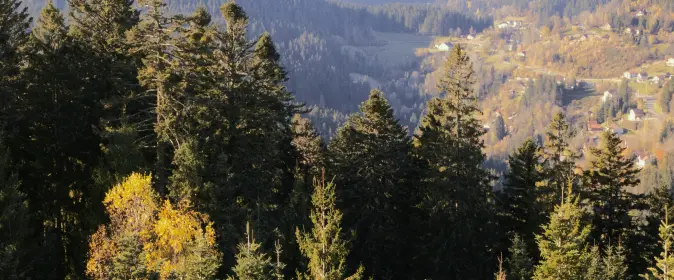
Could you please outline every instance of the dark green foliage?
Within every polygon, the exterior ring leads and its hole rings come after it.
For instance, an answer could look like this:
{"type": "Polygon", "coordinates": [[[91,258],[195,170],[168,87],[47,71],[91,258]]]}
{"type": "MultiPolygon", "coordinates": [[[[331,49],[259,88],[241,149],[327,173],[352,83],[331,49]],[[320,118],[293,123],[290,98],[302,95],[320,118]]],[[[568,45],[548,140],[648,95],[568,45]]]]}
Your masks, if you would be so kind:
{"type": "Polygon", "coordinates": [[[23,279],[27,277],[26,273],[26,269],[29,264],[30,256],[26,250],[29,233],[29,224],[28,208],[25,199],[25,195],[18,190],[19,184],[17,175],[11,170],[9,152],[0,138],[0,273],[4,279],[23,279]]]}
{"type": "Polygon", "coordinates": [[[95,55],[68,36],[63,16],[50,4],[44,8],[26,49],[27,55],[22,77],[27,86],[23,94],[15,96],[16,112],[20,117],[8,123],[8,145],[15,160],[15,167],[21,182],[20,190],[26,194],[29,207],[35,221],[33,225],[42,234],[33,241],[39,249],[31,253],[37,269],[32,271],[30,277],[39,278],[49,277],[62,278],[68,275],[82,275],[86,249],[86,238],[95,228],[102,216],[102,190],[94,185],[93,174],[101,158],[100,120],[102,116],[101,91],[101,76],[89,76],[89,72],[96,69],[95,55]]]}
{"type": "Polygon", "coordinates": [[[236,256],[236,264],[232,269],[233,275],[227,278],[230,280],[268,280],[275,279],[274,274],[274,266],[270,257],[265,254],[261,251],[261,244],[256,243],[253,232],[251,230],[249,225],[246,226],[246,241],[238,245],[238,252],[236,256]]]}
{"type": "Polygon", "coordinates": [[[425,230],[424,255],[421,259],[426,259],[428,278],[480,279],[494,276],[491,272],[492,263],[488,250],[493,231],[490,228],[493,223],[491,196],[490,176],[481,166],[485,158],[482,152],[483,142],[480,138],[484,133],[483,127],[475,116],[480,113],[477,107],[475,95],[472,90],[475,79],[470,61],[465,51],[457,45],[447,58],[438,88],[444,95],[443,99],[438,98],[431,100],[428,104],[427,112],[415,137],[415,155],[423,166],[422,183],[424,196],[423,208],[428,216],[428,226],[425,230]]]}
{"type": "Polygon", "coordinates": [[[7,118],[15,118],[19,116],[8,115],[10,102],[15,91],[18,90],[20,80],[18,79],[19,69],[19,63],[22,57],[20,53],[20,49],[26,42],[28,38],[26,31],[29,27],[31,19],[28,15],[26,7],[20,7],[21,2],[17,0],[2,0],[0,3],[0,17],[2,20],[0,23],[0,120],[7,118]]]}
{"type": "Polygon", "coordinates": [[[545,155],[546,184],[542,189],[542,193],[540,199],[542,201],[545,212],[550,213],[553,209],[555,205],[559,204],[562,200],[564,193],[569,191],[568,189],[573,186],[575,179],[574,171],[577,155],[569,149],[568,141],[572,135],[564,114],[560,112],[555,115],[547,131],[547,140],[544,147],[545,155]],[[569,185],[570,181],[573,184],[569,185]]]}
{"type": "Polygon", "coordinates": [[[505,180],[503,190],[497,194],[497,201],[502,214],[503,223],[501,227],[505,227],[505,232],[519,234],[520,241],[525,243],[528,248],[535,248],[535,235],[540,233],[541,225],[544,223],[546,214],[539,200],[539,184],[545,179],[545,175],[542,164],[542,149],[535,144],[532,140],[527,140],[522,145],[513,155],[509,156],[509,169],[505,176],[505,180]]]}
{"type": "Polygon", "coordinates": [[[659,97],[659,105],[663,112],[670,112],[670,104],[672,100],[672,96],[674,95],[674,83],[668,80],[662,88],[659,97]]]}
{"type": "Polygon", "coordinates": [[[409,262],[412,256],[406,251],[409,245],[409,222],[414,213],[413,208],[415,196],[411,183],[414,178],[410,153],[411,144],[406,128],[402,127],[394,117],[392,109],[381,91],[375,90],[370,93],[370,98],[361,105],[361,114],[352,116],[338,132],[335,138],[330,142],[329,149],[330,162],[328,171],[336,176],[335,182],[339,185],[340,208],[344,210],[344,226],[356,232],[350,264],[355,267],[361,262],[366,268],[366,275],[384,279],[392,279],[409,273],[404,264],[409,262]]]}
{"type": "Polygon", "coordinates": [[[528,247],[524,240],[520,238],[518,234],[514,234],[511,240],[512,245],[509,249],[509,256],[506,261],[506,265],[508,273],[507,278],[509,280],[527,280],[531,279],[533,272],[533,260],[527,248],[528,247]]]}
{"type": "Polygon", "coordinates": [[[499,113],[494,122],[494,126],[492,132],[493,134],[493,138],[498,141],[502,140],[506,135],[506,130],[503,118],[499,113]]]}

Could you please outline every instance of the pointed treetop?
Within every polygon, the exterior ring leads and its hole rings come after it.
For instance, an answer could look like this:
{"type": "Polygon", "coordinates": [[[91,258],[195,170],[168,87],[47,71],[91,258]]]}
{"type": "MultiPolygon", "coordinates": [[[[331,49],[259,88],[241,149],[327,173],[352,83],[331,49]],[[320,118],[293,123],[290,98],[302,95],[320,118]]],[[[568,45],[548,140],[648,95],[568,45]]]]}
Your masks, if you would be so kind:
{"type": "Polygon", "coordinates": [[[394,119],[393,110],[389,104],[382,91],[378,89],[375,89],[370,92],[369,99],[362,103],[360,108],[366,118],[372,119],[376,115],[384,116],[386,118],[394,119]]]}
{"type": "Polygon", "coordinates": [[[190,18],[192,22],[199,26],[204,27],[210,24],[212,19],[210,13],[204,7],[200,7],[195,10],[195,11],[190,18]]]}
{"type": "Polygon", "coordinates": [[[33,29],[33,36],[37,39],[45,44],[53,45],[67,36],[67,31],[64,18],[60,11],[54,6],[52,1],[50,0],[42,10],[35,29],[33,29]]]}
{"type": "Polygon", "coordinates": [[[225,20],[229,23],[237,22],[242,21],[247,21],[248,17],[242,7],[236,4],[233,0],[222,5],[220,9],[222,15],[225,20]]]}
{"type": "Polygon", "coordinates": [[[280,55],[277,51],[275,46],[269,33],[265,32],[259,38],[255,47],[255,54],[258,58],[273,61],[280,61],[280,55]]]}

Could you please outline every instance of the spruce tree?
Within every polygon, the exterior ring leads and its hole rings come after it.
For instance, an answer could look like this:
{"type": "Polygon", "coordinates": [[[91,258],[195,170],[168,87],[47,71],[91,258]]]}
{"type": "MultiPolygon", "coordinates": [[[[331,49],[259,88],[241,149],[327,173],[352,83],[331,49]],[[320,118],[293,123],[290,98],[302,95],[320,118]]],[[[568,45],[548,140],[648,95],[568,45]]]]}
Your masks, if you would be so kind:
{"type": "Polygon", "coordinates": [[[425,259],[429,260],[428,277],[435,278],[452,278],[459,279],[492,277],[493,266],[488,254],[493,222],[491,199],[492,193],[489,183],[491,177],[482,167],[485,156],[482,152],[483,142],[480,138],[485,132],[477,117],[480,113],[473,90],[475,75],[469,58],[465,50],[458,45],[450,52],[445,64],[442,76],[437,89],[444,94],[444,98],[436,98],[428,102],[426,113],[414,141],[415,154],[423,168],[422,183],[425,200],[423,206],[428,217],[428,227],[425,231],[426,247],[422,251],[425,259]]]}
{"type": "Polygon", "coordinates": [[[627,278],[628,266],[627,256],[624,248],[619,242],[618,245],[612,245],[607,248],[604,252],[602,262],[603,265],[604,279],[609,280],[619,280],[627,278]]]}
{"type": "Polygon", "coordinates": [[[665,218],[661,222],[659,228],[659,235],[662,252],[655,260],[655,266],[648,269],[648,273],[641,275],[643,279],[664,280],[669,280],[674,279],[674,257],[672,254],[672,246],[674,239],[674,225],[669,224],[667,211],[665,211],[665,218]]]}
{"type": "Polygon", "coordinates": [[[549,223],[543,227],[544,233],[536,236],[541,256],[541,260],[540,264],[536,266],[533,279],[538,280],[548,279],[549,280],[580,280],[585,278],[592,255],[588,251],[588,241],[592,228],[584,223],[584,214],[578,203],[578,199],[569,194],[565,196],[565,200],[562,204],[555,207],[555,211],[551,215],[549,223]]]}
{"type": "Polygon", "coordinates": [[[249,224],[246,224],[246,241],[238,245],[238,252],[236,256],[236,264],[232,269],[234,275],[227,278],[230,280],[269,280],[274,279],[274,266],[270,257],[260,251],[262,245],[256,242],[254,236],[249,224]]]}
{"type": "Polygon", "coordinates": [[[103,190],[94,184],[95,170],[101,160],[101,137],[99,133],[102,110],[100,86],[102,75],[92,76],[88,75],[95,67],[95,55],[86,48],[75,42],[68,34],[64,18],[50,1],[42,11],[25,49],[26,55],[21,75],[27,86],[16,104],[16,113],[23,117],[13,121],[12,133],[7,136],[12,155],[17,159],[15,165],[21,184],[20,190],[25,193],[34,219],[33,227],[43,233],[33,242],[41,248],[32,253],[36,268],[29,277],[36,278],[53,277],[57,278],[76,277],[83,274],[86,248],[86,236],[94,230],[104,217],[101,203],[103,190]]]}
{"type": "MultiPolygon", "coordinates": [[[[0,121],[11,117],[14,118],[18,116],[9,116],[9,103],[16,97],[15,92],[20,89],[19,68],[19,63],[22,58],[21,49],[26,43],[28,39],[27,31],[30,25],[31,19],[27,12],[27,7],[21,7],[21,1],[17,0],[2,0],[0,3],[0,16],[3,20],[0,23],[0,121]]],[[[8,123],[8,120],[3,121],[8,123]]]]}
{"type": "Polygon", "coordinates": [[[568,139],[572,136],[565,115],[560,112],[554,116],[547,133],[547,140],[544,147],[546,172],[547,177],[545,186],[542,189],[541,198],[546,213],[550,213],[556,205],[562,201],[563,194],[569,186],[569,181],[573,181],[576,179],[574,173],[575,162],[577,155],[569,149],[568,139]]]}
{"type": "Polygon", "coordinates": [[[361,114],[352,116],[329,144],[330,167],[329,171],[336,176],[335,181],[340,187],[340,207],[344,212],[344,226],[355,231],[356,235],[349,264],[355,266],[362,262],[366,269],[366,275],[384,279],[399,277],[411,271],[403,269],[410,260],[411,255],[405,251],[410,239],[406,236],[413,211],[415,197],[410,183],[414,176],[410,154],[410,140],[407,133],[407,129],[401,126],[394,116],[393,110],[381,91],[373,90],[368,100],[361,105],[361,114]]]}
{"type": "Polygon", "coordinates": [[[314,189],[312,197],[312,208],[310,216],[313,227],[310,232],[296,230],[296,235],[299,246],[302,253],[308,261],[308,266],[305,272],[298,272],[298,279],[317,280],[340,280],[344,279],[357,280],[362,278],[363,270],[361,265],[355,273],[348,277],[346,262],[346,258],[348,254],[348,244],[342,235],[341,226],[342,214],[336,207],[337,200],[334,183],[325,181],[324,175],[319,179],[314,179],[314,189]]]}
{"type": "Polygon", "coordinates": [[[545,214],[538,200],[539,194],[538,184],[544,180],[545,176],[542,164],[542,150],[531,140],[526,140],[508,160],[509,168],[505,176],[505,180],[503,190],[497,194],[498,203],[501,209],[504,220],[503,222],[507,232],[517,233],[529,248],[535,248],[535,234],[540,233],[540,227],[545,219],[545,214]]]}
{"type": "Polygon", "coordinates": [[[508,280],[526,280],[531,279],[533,272],[533,261],[527,248],[527,245],[521,237],[517,234],[514,234],[511,240],[511,246],[509,249],[509,256],[506,261],[506,266],[509,273],[507,277],[508,280]]]}
{"type": "Polygon", "coordinates": [[[8,149],[4,145],[3,141],[0,137],[0,261],[0,274],[6,279],[17,280],[26,278],[25,272],[28,268],[26,262],[30,256],[27,253],[27,242],[30,235],[29,228],[29,214],[25,195],[20,192],[17,174],[12,171],[10,157],[8,149]]]}
{"type": "MultiPolygon", "coordinates": [[[[593,149],[592,153],[596,159],[592,161],[592,168],[584,173],[585,179],[584,189],[589,205],[592,210],[592,221],[593,225],[592,238],[604,251],[610,244],[625,241],[629,242],[632,237],[632,229],[636,227],[630,214],[631,210],[637,209],[638,196],[634,195],[631,189],[639,184],[637,177],[639,170],[634,167],[634,161],[623,156],[622,140],[614,133],[606,131],[602,135],[602,149],[593,149]]],[[[639,259],[638,255],[630,255],[630,259],[639,259]]]]}

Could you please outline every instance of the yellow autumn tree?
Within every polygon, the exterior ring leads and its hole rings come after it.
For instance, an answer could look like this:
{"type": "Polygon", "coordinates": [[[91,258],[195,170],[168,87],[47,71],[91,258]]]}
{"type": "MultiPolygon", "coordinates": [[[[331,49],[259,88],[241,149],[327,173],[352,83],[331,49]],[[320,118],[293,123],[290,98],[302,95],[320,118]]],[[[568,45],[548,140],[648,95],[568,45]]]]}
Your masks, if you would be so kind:
{"type": "Polygon", "coordinates": [[[158,218],[152,229],[153,241],[145,245],[147,264],[153,271],[157,271],[162,279],[208,279],[213,278],[220,264],[221,254],[216,248],[215,232],[208,216],[192,210],[188,201],[183,201],[175,208],[167,199],[158,215],[158,218]]]}
{"type": "Polygon", "coordinates": [[[152,189],[151,176],[133,173],[122,182],[111,189],[106,195],[104,202],[106,210],[110,217],[110,223],[100,226],[95,234],[91,235],[89,254],[87,264],[87,276],[93,279],[146,279],[159,277],[161,279],[213,279],[218,267],[221,254],[216,247],[214,230],[208,216],[192,210],[188,201],[179,202],[176,208],[166,199],[162,204],[159,195],[152,189]]]}
{"type": "Polygon", "coordinates": [[[103,202],[110,219],[110,223],[99,227],[96,233],[91,236],[89,247],[89,258],[87,264],[87,275],[94,279],[147,279],[150,272],[146,269],[144,245],[150,241],[152,230],[158,205],[157,204],[158,196],[152,189],[150,176],[133,173],[122,182],[111,189],[107,194],[103,202]]]}

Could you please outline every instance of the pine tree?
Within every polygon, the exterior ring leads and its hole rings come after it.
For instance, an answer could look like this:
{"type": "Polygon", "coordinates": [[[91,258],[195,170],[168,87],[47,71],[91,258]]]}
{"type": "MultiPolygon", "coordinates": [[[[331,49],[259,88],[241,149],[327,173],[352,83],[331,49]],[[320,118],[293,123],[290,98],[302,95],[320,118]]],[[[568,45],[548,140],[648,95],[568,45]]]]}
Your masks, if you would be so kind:
{"type": "MultiPolygon", "coordinates": [[[[29,28],[32,18],[28,17],[27,7],[21,7],[21,1],[17,0],[2,0],[0,3],[0,16],[3,20],[0,24],[0,60],[0,119],[9,118],[9,104],[15,97],[14,91],[20,88],[18,76],[19,74],[19,67],[22,56],[20,50],[26,43],[28,39],[28,35],[25,31],[29,28]]],[[[13,118],[17,116],[10,116],[13,118]]]]}
{"type": "Polygon", "coordinates": [[[249,225],[247,223],[245,236],[247,241],[238,245],[238,249],[239,251],[236,256],[236,265],[232,269],[234,276],[227,277],[230,280],[269,280],[274,279],[274,266],[272,263],[271,258],[262,252],[260,252],[261,244],[257,244],[249,225]]]}
{"type": "Polygon", "coordinates": [[[510,280],[526,280],[531,279],[533,272],[533,261],[527,248],[527,245],[521,237],[517,234],[514,234],[511,240],[512,245],[509,249],[509,256],[506,261],[506,266],[509,273],[507,279],[510,280]]]}
{"type": "Polygon", "coordinates": [[[27,204],[25,202],[25,195],[18,190],[19,184],[17,176],[11,169],[11,165],[9,152],[2,142],[4,142],[0,137],[0,261],[0,274],[6,279],[17,280],[26,278],[24,272],[26,268],[25,259],[30,256],[26,252],[28,238],[30,233],[28,227],[29,217],[27,204]]]}
{"type": "Polygon", "coordinates": [[[361,105],[362,115],[352,115],[329,144],[330,166],[329,171],[336,176],[335,182],[340,186],[340,207],[344,212],[344,226],[356,232],[352,253],[349,264],[355,266],[362,262],[366,269],[366,275],[373,275],[378,278],[387,279],[397,278],[411,271],[404,270],[404,264],[410,261],[411,254],[404,252],[410,239],[405,234],[409,233],[407,228],[412,216],[415,196],[409,183],[413,178],[410,151],[411,146],[406,128],[402,127],[394,116],[393,110],[386,100],[382,92],[373,89],[368,100],[361,105]]]}
{"type": "Polygon", "coordinates": [[[570,195],[566,195],[565,200],[562,204],[555,207],[555,211],[551,214],[550,221],[544,228],[543,234],[536,237],[541,255],[541,260],[540,264],[536,266],[533,279],[540,280],[544,279],[569,280],[577,279],[579,280],[584,279],[587,271],[591,255],[588,251],[588,241],[591,231],[591,227],[584,224],[583,213],[578,204],[578,199],[570,195]]]}
{"type": "Polygon", "coordinates": [[[343,238],[341,231],[341,224],[342,214],[336,207],[336,202],[335,185],[331,182],[326,182],[324,176],[319,180],[314,180],[314,191],[312,197],[312,202],[313,206],[310,217],[313,225],[311,232],[303,232],[298,228],[296,231],[296,235],[301,252],[308,260],[308,267],[305,273],[298,272],[298,279],[317,280],[340,280],[344,279],[357,280],[362,278],[363,270],[362,266],[352,275],[347,277],[346,258],[348,254],[347,242],[343,238]]]}
{"type": "Polygon", "coordinates": [[[622,154],[625,149],[622,145],[622,141],[615,133],[606,132],[602,133],[602,149],[593,149],[592,153],[596,159],[592,161],[592,168],[585,173],[587,183],[584,187],[590,205],[593,210],[592,221],[594,227],[592,237],[603,250],[608,244],[629,239],[629,229],[633,227],[633,223],[629,213],[634,208],[637,197],[629,189],[638,185],[639,181],[636,177],[639,171],[635,167],[632,159],[625,158],[622,154]]]}
{"type": "Polygon", "coordinates": [[[559,113],[554,116],[547,133],[547,141],[545,144],[545,153],[547,181],[546,185],[542,189],[541,199],[544,204],[545,213],[550,213],[556,205],[562,201],[562,195],[568,187],[568,183],[575,180],[574,170],[577,155],[569,149],[569,145],[567,141],[571,136],[568,124],[563,113],[559,113]]]}
{"type": "Polygon", "coordinates": [[[669,81],[665,83],[666,84],[662,87],[659,98],[659,103],[660,107],[663,111],[664,112],[669,112],[670,108],[670,103],[674,94],[674,83],[670,81],[669,81]]]}
{"type": "Polygon", "coordinates": [[[589,253],[589,258],[587,266],[587,270],[585,273],[584,280],[603,280],[605,276],[603,266],[601,252],[598,246],[592,246],[592,247],[589,253]]]}
{"type": "Polygon", "coordinates": [[[32,242],[41,248],[31,253],[36,267],[28,277],[36,278],[52,277],[56,278],[77,277],[83,274],[85,268],[86,236],[93,231],[104,216],[101,202],[104,191],[94,184],[95,170],[101,160],[101,149],[100,122],[102,114],[100,83],[103,75],[89,76],[95,64],[94,54],[68,36],[64,18],[50,1],[44,8],[25,48],[26,54],[21,75],[27,86],[17,101],[15,113],[23,117],[13,120],[7,142],[13,156],[17,159],[15,163],[16,171],[22,183],[20,189],[26,196],[35,223],[30,226],[43,233],[32,242]]]}
{"type": "Polygon", "coordinates": [[[416,156],[423,166],[424,209],[429,218],[428,228],[425,230],[427,247],[422,250],[425,259],[431,260],[427,270],[430,278],[484,278],[494,276],[490,271],[493,267],[488,252],[491,235],[492,215],[490,175],[481,167],[486,156],[482,153],[483,142],[480,138],[484,133],[484,129],[476,117],[480,113],[473,90],[475,78],[471,63],[465,50],[457,45],[451,52],[445,63],[444,73],[439,82],[438,89],[444,94],[444,98],[431,100],[428,104],[427,113],[422,121],[414,142],[416,156]]]}
{"type": "Polygon", "coordinates": [[[626,257],[626,253],[622,245],[619,242],[617,246],[613,245],[608,247],[605,251],[603,257],[603,265],[604,279],[609,280],[619,280],[627,278],[628,264],[626,257]]]}
{"type": "Polygon", "coordinates": [[[655,259],[655,267],[648,268],[649,272],[640,276],[645,279],[669,280],[674,279],[674,256],[672,256],[672,243],[674,239],[674,226],[668,223],[668,212],[666,211],[665,218],[660,224],[659,231],[660,243],[662,247],[662,251],[659,257],[655,259]]]}
{"type": "Polygon", "coordinates": [[[509,169],[505,176],[504,188],[497,196],[498,202],[505,218],[504,222],[508,232],[517,233],[524,241],[529,248],[535,248],[535,240],[534,235],[539,233],[541,224],[545,221],[545,215],[538,199],[538,189],[537,184],[545,179],[545,176],[542,164],[542,150],[531,140],[526,140],[508,160],[509,165],[509,169]]]}
{"type": "Polygon", "coordinates": [[[506,135],[506,131],[503,117],[499,114],[496,118],[494,122],[493,135],[494,139],[498,141],[502,140],[506,135]]]}

